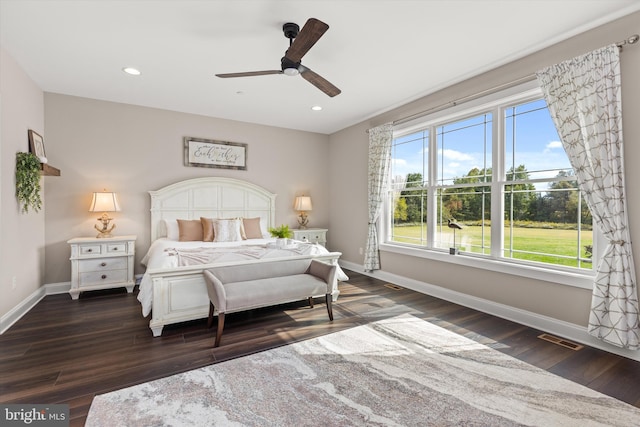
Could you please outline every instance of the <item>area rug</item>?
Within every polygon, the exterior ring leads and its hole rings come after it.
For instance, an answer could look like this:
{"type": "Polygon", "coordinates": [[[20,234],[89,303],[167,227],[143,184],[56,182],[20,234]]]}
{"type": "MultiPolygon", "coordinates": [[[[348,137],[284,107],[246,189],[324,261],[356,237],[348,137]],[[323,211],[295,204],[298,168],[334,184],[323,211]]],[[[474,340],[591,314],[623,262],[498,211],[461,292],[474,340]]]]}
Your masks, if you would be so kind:
{"type": "Polygon", "coordinates": [[[535,367],[411,315],[404,315],[228,361],[94,397],[85,426],[466,426],[640,426],[640,409],[535,367]]]}

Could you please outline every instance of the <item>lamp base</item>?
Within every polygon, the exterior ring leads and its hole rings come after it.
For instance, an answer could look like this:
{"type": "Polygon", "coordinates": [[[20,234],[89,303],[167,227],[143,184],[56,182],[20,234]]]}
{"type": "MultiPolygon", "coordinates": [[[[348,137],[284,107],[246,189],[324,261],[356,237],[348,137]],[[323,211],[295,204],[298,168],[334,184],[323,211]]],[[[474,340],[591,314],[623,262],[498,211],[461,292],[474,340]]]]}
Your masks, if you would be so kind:
{"type": "Polygon", "coordinates": [[[106,238],[115,237],[110,233],[116,228],[115,224],[111,224],[109,228],[109,224],[112,218],[107,217],[109,216],[105,213],[97,219],[102,223],[102,228],[99,228],[98,225],[94,225],[95,229],[98,231],[97,238],[106,238]]]}
{"type": "Polygon", "coordinates": [[[308,221],[308,214],[307,216],[306,212],[300,212],[299,216],[297,218],[299,225],[299,229],[307,229],[308,221]]]}
{"type": "Polygon", "coordinates": [[[110,232],[110,231],[103,233],[103,232],[99,230],[99,232],[96,236],[96,238],[111,238],[115,237],[110,232]]]}

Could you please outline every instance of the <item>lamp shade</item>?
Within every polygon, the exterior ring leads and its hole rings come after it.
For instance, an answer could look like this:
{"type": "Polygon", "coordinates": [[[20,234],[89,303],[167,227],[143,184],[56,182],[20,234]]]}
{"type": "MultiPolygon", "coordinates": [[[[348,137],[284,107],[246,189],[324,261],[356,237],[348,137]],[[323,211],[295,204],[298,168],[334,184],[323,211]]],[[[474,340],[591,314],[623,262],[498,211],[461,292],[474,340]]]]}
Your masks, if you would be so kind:
{"type": "Polygon", "coordinates": [[[120,211],[120,207],[118,202],[116,193],[110,192],[94,192],[91,204],[88,212],[115,212],[120,211]]]}
{"type": "Polygon", "coordinates": [[[295,198],[294,206],[294,210],[299,211],[311,211],[312,209],[312,205],[311,198],[308,196],[299,196],[295,198]]]}

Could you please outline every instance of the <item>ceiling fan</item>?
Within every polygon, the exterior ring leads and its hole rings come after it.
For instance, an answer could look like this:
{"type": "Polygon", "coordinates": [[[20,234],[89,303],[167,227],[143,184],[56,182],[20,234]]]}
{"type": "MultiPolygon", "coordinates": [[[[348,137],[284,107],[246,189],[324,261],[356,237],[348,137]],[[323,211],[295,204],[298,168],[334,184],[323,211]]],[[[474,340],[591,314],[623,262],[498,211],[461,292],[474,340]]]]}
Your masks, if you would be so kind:
{"type": "Polygon", "coordinates": [[[305,24],[301,31],[297,24],[293,23],[284,23],[283,28],[284,36],[289,39],[289,48],[285,53],[281,60],[281,70],[270,70],[220,74],[216,74],[217,77],[224,78],[245,77],[275,74],[284,74],[290,76],[295,76],[299,74],[308,81],[329,96],[333,97],[341,93],[341,90],[319,75],[301,64],[301,59],[329,28],[327,24],[315,18],[310,18],[305,24]]]}

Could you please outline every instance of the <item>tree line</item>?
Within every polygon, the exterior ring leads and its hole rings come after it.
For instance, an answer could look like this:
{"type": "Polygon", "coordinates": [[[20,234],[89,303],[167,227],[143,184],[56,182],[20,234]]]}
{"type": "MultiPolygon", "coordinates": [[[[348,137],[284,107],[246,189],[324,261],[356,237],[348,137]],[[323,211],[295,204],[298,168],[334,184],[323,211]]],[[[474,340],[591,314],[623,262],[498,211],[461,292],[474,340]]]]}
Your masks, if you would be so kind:
{"type": "MultiPolygon", "coordinates": [[[[507,173],[507,181],[515,182],[505,186],[505,220],[575,224],[580,220],[582,224],[591,224],[591,215],[585,201],[580,201],[576,180],[560,180],[550,183],[546,190],[537,190],[533,184],[520,182],[529,179],[529,174],[523,164],[515,168],[511,168],[507,173]]],[[[454,218],[461,222],[489,220],[491,209],[490,185],[492,172],[491,168],[483,169],[473,168],[465,175],[453,180],[453,185],[466,184],[479,184],[458,188],[445,188],[438,194],[437,201],[445,219],[454,218]]],[[[417,223],[426,221],[426,211],[427,191],[424,187],[422,173],[408,173],[403,187],[395,199],[394,219],[396,224],[407,223],[417,223]]],[[[560,171],[555,178],[568,178],[574,175],[565,171],[560,171]]]]}

